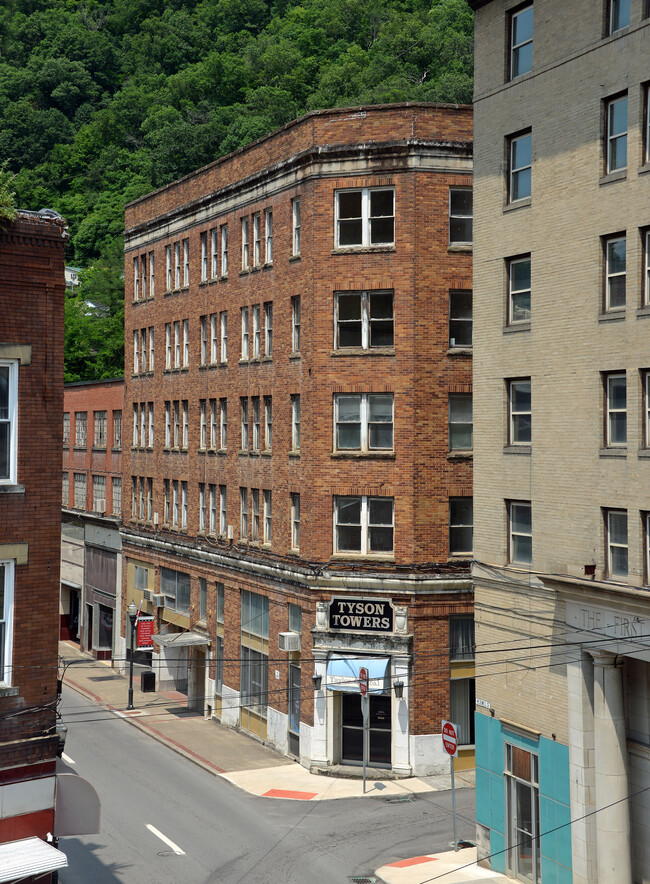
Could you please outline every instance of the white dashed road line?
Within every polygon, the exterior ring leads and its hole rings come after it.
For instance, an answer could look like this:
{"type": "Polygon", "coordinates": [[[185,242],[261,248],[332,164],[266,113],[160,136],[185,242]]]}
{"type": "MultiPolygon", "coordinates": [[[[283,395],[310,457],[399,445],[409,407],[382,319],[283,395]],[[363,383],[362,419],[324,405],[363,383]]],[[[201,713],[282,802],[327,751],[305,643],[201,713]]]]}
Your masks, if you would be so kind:
{"type": "Polygon", "coordinates": [[[172,841],[169,839],[156,828],[150,824],[146,824],[146,828],[150,831],[167,845],[177,855],[185,855],[185,852],[172,841]]]}

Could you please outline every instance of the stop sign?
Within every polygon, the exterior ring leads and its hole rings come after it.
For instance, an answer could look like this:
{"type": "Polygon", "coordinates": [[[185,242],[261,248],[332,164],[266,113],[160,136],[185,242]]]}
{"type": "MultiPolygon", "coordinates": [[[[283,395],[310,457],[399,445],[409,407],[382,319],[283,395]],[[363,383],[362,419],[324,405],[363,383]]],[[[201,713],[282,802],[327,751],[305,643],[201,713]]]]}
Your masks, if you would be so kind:
{"type": "Polygon", "coordinates": [[[361,667],[359,671],[359,686],[361,695],[364,696],[367,694],[368,688],[368,672],[367,668],[361,667]]]}
{"type": "Polygon", "coordinates": [[[458,753],[458,725],[448,721],[442,721],[442,736],[443,746],[445,750],[450,756],[457,757],[458,753]]]}

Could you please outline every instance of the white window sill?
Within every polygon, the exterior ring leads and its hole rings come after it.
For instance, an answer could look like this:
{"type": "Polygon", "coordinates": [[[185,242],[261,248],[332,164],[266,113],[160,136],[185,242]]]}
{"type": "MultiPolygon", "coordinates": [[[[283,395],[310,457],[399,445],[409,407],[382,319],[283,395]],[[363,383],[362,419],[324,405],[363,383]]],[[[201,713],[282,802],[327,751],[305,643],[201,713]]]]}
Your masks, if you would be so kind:
{"type": "Polygon", "coordinates": [[[618,308],[612,309],[598,315],[598,322],[602,323],[620,321],[626,320],[626,307],[618,308]]]}
{"type": "Polygon", "coordinates": [[[390,459],[394,460],[396,457],[394,450],[376,451],[342,450],[332,452],[330,456],[333,459],[353,459],[383,460],[390,459]]]}
{"type": "Polygon", "coordinates": [[[532,452],[532,446],[528,444],[529,445],[509,445],[505,445],[503,448],[503,454],[509,454],[530,456],[532,452]]]}
{"type": "Polygon", "coordinates": [[[505,213],[518,210],[519,209],[530,206],[533,199],[529,196],[515,201],[509,202],[504,206],[503,211],[505,213]]]}
{"type": "Polygon", "coordinates": [[[616,181],[623,180],[627,178],[627,168],[623,168],[607,173],[600,178],[599,183],[602,186],[616,181]]]}
{"type": "Polygon", "coordinates": [[[526,320],[515,323],[509,324],[503,327],[503,334],[509,334],[523,332],[529,332],[531,329],[531,320],[526,320]]]}
{"type": "Polygon", "coordinates": [[[0,493],[7,493],[20,494],[25,493],[25,486],[22,484],[18,484],[8,483],[6,484],[0,484],[0,493]]]}
{"type": "Polygon", "coordinates": [[[0,684],[0,697],[4,697],[17,696],[19,693],[19,688],[16,686],[11,686],[3,684],[0,684]]]}

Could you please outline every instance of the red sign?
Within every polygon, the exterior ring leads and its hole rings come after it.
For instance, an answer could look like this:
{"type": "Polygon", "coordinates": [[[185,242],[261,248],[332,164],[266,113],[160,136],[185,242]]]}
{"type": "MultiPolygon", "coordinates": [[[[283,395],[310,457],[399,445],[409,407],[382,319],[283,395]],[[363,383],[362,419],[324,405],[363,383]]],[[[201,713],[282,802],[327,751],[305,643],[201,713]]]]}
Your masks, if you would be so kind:
{"type": "Polygon", "coordinates": [[[448,721],[442,721],[442,736],[443,746],[445,750],[450,756],[457,757],[458,753],[458,728],[456,724],[448,721]]]}
{"type": "Polygon", "coordinates": [[[153,638],[155,626],[154,617],[140,616],[137,621],[137,633],[136,650],[151,650],[153,647],[153,638]]]}
{"type": "Polygon", "coordinates": [[[362,696],[366,696],[368,689],[368,670],[362,666],[359,671],[359,684],[360,692],[362,696]]]}

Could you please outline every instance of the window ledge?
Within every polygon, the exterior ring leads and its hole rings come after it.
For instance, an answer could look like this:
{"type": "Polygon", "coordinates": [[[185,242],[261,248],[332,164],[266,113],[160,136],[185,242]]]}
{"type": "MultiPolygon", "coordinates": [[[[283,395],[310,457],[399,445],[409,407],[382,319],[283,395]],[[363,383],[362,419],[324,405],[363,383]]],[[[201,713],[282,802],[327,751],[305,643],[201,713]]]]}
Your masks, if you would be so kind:
{"type": "Polygon", "coordinates": [[[531,206],[532,199],[531,196],[514,201],[509,202],[504,206],[503,211],[505,213],[518,210],[518,209],[531,206]]]}
{"type": "Polygon", "coordinates": [[[357,560],[391,563],[396,561],[394,554],[379,554],[356,552],[346,552],[344,553],[333,553],[330,558],[331,561],[359,561],[357,560]]]}
{"type": "Polygon", "coordinates": [[[301,557],[300,556],[300,550],[296,549],[291,549],[287,550],[286,555],[297,558],[301,557]]]}
{"type": "Polygon", "coordinates": [[[245,276],[249,274],[250,273],[250,269],[248,268],[244,268],[239,271],[239,276],[245,276]]]}
{"type": "Polygon", "coordinates": [[[301,260],[301,255],[300,253],[298,254],[292,255],[288,258],[290,263],[297,262],[301,260]]]}
{"type": "Polygon", "coordinates": [[[359,254],[388,253],[395,253],[397,250],[395,245],[382,245],[380,246],[361,246],[339,247],[332,250],[331,255],[359,254]]]}
{"type": "Polygon", "coordinates": [[[456,242],[454,243],[449,243],[447,251],[450,253],[458,253],[471,254],[473,251],[473,243],[466,243],[456,242]]]}
{"type": "Polygon", "coordinates": [[[25,493],[25,488],[24,484],[0,484],[0,493],[7,493],[20,494],[25,493]]]}
{"type": "Polygon", "coordinates": [[[638,457],[643,459],[646,458],[650,458],[650,448],[640,448],[637,453],[638,457]]]}
{"type": "Polygon", "coordinates": [[[601,448],[599,451],[599,457],[604,458],[625,458],[627,455],[627,447],[614,448],[612,447],[610,448],[601,448]]]}
{"type": "MultiPolygon", "coordinates": [[[[471,551],[464,553],[450,553],[447,559],[447,562],[452,563],[469,562],[473,561],[473,553],[471,551]]],[[[466,660],[456,660],[452,662],[464,662],[473,661],[475,657],[471,657],[466,660]]]]}
{"type": "Polygon", "coordinates": [[[626,316],[626,308],[620,308],[598,314],[598,323],[616,322],[625,320],[626,316]]]}
{"type": "Polygon", "coordinates": [[[346,459],[353,460],[357,459],[380,460],[394,460],[396,456],[394,451],[387,450],[385,451],[335,451],[329,456],[333,459],[346,459]]]}
{"type": "Polygon", "coordinates": [[[602,176],[599,180],[599,185],[603,186],[616,181],[623,180],[627,178],[627,168],[617,170],[606,174],[602,176]]]}
{"type": "Polygon", "coordinates": [[[272,456],[272,451],[271,449],[268,449],[261,451],[261,456],[264,457],[271,458],[272,456]]]}
{"type": "Polygon", "coordinates": [[[74,445],[73,448],[73,450],[78,451],[86,451],[86,446],[84,445],[82,446],[78,445],[74,445]]]}
{"type": "Polygon", "coordinates": [[[207,286],[209,282],[209,280],[205,279],[203,279],[199,281],[199,288],[202,288],[207,286]]]}
{"type": "Polygon", "coordinates": [[[473,355],[473,347],[449,347],[447,351],[446,355],[450,357],[464,357],[473,355]]]}
{"type": "Polygon", "coordinates": [[[297,361],[301,359],[301,355],[300,351],[292,352],[289,356],[289,360],[292,361],[292,360],[297,361]]]}
{"type": "Polygon", "coordinates": [[[637,318],[650,317],[650,304],[649,304],[642,307],[638,308],[636,312],[637,318]]]}
{"type": "Polygon", "coordinates": [[[272,358],[272,357],[273,356],[265,355],[261,358],[261,362],[264,363],[269,363],[273,361],[272,358]]]}
{"type": "Polygon", "coordinates": [[[639,167],[638,172],[639,175],[644,175],[650,173],[650,162],[645,163],[639,167]]]}
{"type": "Polygon", "coordinates": [[[366,349],[360,348],[347,348],[330,351],[330,356],[335,357],[382,356],[395,356],[396,354],[395,348],[387,348],[370,348],[366,349]]]}
{"type": "Polygon", "coordinates": [[[91,450],[94,453],[106,452],[106,446],[93,446],[91,450]]]}
{"type": "Polygon", "coordinates": [[[259,364],[261,360],[259,355],[254,355],[256,356],[251,357],[249,361],[250,364],[259,364]]]}
{"type": "Polygon", "coordinates": [[[461,461],[467,461],[472,460],[473,456],[473,450],[467,451],[452,451],[448,452],[447,456],[447,460],[450,461],[458,460],[461,461]]]}
{"type": "Polygon", "coordinates": [[[259,457],[260,455],[260,451],[256,449],[251,449],[248,453],[250,457],[259,457]]]}
{"type": "Polygon", "coordinates": [[[227,452],[227,449],[218,449],[216,452],[217,455],[222,456],[226,456],[227,452]]]}
{"type": "MultiPolygon", "coordinates": [[[[297,458],[299,459],[301,454],[300,450],[293,450],[288,453],[289,458],[297,458]]],[[[650,453],[649,451],[649,455],[650,457],[650,453]]]]}
{"type": "Polygon", "coordinates": [[[238,456],[242,457],[245,456],[249,456],[250,452],[248,449],[240,449],[238,452],[238,456]]]}
{"type": "Polygon", "coordinates": [[[0,685],[0,697],[6,697],[17,696],[20,690],[18,686],[0,685]]]}
{"type": "Polygon", "coordinates": [[[272,542],[262,542],[264,543],[260,544],[260,548],[265,549],[271,549],[272,544],[270,543],[272,542]]]}
{"type": "Polygon", "coordinates": [[[268,270],[273,268],[273,261],[268,261],[270,262],[265,262],[262,267],[263,270],[268,270]]]}
{"type": "Polygon", "coordinates": [[[241,358],[238,360],[238,364],[241,365],[247,365],[253,360],[250,360],[246,358],[241,358]]]}
{"type": "Polygon", "coordinates": [[[531,322],[532,321],[528,320],[510,324],[504,326],[502,330],[504,334],[510,334],[522,332],[530,332],[531,328],[531,322]]]}
{"type": "Polygon", "coordinates": [[[261,269],[261,265],[259,264],[255,265],[254,264],[251,268],[251,272],[254,273],[259,272],[261,269]]]}
{"type": "Polygon", "coordinates": [[[532,445],[514,445],[510,444],[503,447],[503,454],[521,455],[530,456],[532,452],[532,445]]]}
{"type": "Polygon", "coordinates": [[[116,447],[112,447],[111,449],[111,453],[118,454],[120,454],[122,450],[121,447],[117,448],[116,447]]]}
{"type": "Polygon", "coordinates": [[[227,367],[228,364],[227,361],[219,361],[216,365],[218,366],[216,367],[222,368],[227,367]]]}

